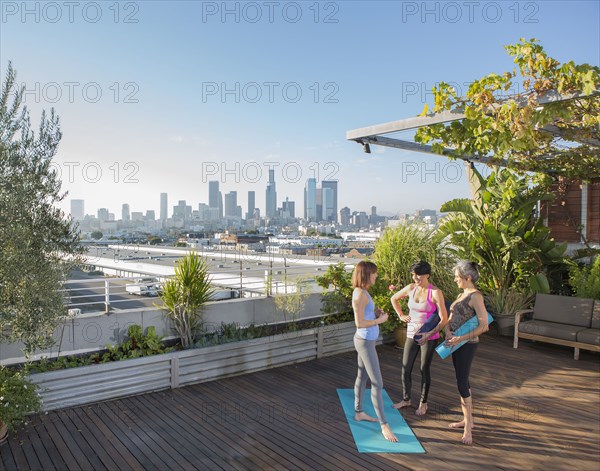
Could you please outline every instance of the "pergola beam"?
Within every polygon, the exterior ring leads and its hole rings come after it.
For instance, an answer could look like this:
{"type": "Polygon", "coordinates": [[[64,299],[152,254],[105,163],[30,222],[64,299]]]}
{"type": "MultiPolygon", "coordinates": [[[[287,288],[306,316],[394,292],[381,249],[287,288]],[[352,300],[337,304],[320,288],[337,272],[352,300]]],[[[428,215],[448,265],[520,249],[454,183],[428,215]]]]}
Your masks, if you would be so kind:
{"type": "MultiPolygon", "coordinates": [[[[424,153],[439,156],[440,154],[432,150],[432,146],[413,142],[379,136],[370,136],[360,139],[362,141],[358,143],[367,144],[365,143],[396,148],[420,153],[424,153]]],[[[509,163],[505,159],[500,161],[494,161],[489,157],[480,157],[471,155],[471,156],[460,154],[449,148],[444,148],[443,155],[475,163],[481,163],[505,166],[509,163]]]]}
{"type": "MultiPolygon", "coordinates": [[[[374,137],[395,132],[404,131],[437,124],[447,123],[464,119],[465,116],[461,109],[438,113],[433,113],[426,116],[419,116],[381,124],[369,126],[353,130],[347,131],[347,140],[353,140],[361,143],[366,137],[374,137]]],[[[581,93],[561,94],[553,90],[543,93],[537,100],[537,104],[542,105],[571,100],[578,98],[586,98],[600,93],[598,90],[590,95],[585,95],[581,93]]],[[[526,104],[529,98],[529,95],[521,95],[516,97],[504,99],[499,101],[495,106],[500,106],[509,101],[515,99],[520,106],[526,104]]]]}

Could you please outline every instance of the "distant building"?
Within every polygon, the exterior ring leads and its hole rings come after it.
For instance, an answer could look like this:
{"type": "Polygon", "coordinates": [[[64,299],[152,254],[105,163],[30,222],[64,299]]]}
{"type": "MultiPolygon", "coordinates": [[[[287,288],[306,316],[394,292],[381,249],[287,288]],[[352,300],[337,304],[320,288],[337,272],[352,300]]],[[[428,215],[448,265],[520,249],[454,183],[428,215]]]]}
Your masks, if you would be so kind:
{"type": "Polygon", "coordinates": [[[218,217],[213,219],[223,219],[223,201],[221,192],[219,190],[219,181],[209,181],[209,206],[211,209],[217,209],[216,213],[218,217]]]}
{"type": "Polygon", "coordinates": [[[144,218],[143,212],[132,212],[131,215],[131,221],[134,222],[143,222],[144,218]]]}
{"type": "Polygon", "coordinates": [[[237,191],[231,191],[225,195],[224,218],[232,217],[237,217],[237,191]]]}
{"type": "Polygon", "coordinates": [[[122,213],[121,218],[123,222],[129,222],[131,218],[130,217],[130,208],[129,204],[126,204],[126,203],[122,205],[122,213]]]}
{"type": "Polygon", "coordinates": [[[295,217],[295,202],[293,201],[289,201],[289,198],[286,197],[286,202],[285,200],[282,204],[282,208],[283,212],[288,214],[290,218],[294,219],[295,217]]]}
{"type": "Polygon", "coordinates": [[[274,178],[274,169],[269,169],[269,179],[266,190],[266,217],[271,218],[275,217],[277,213],[277,207],[276,186],[274,178]]]}
{"type": "Polygon", "coordinates": [[[252,219],[253,217],[255,206],[255,191],[248,191],[248,203],[246,217],[247,220],[252,219]]]}
{"type": "Polygon", "coordinates": [[[324,216],[325,220],[333,222],[338,222],[338,181],[332,180],[324,180],[321,185],[324,191],[326,189],[331,189],[333,193],[332,194],[332,199],[331,203],[332,207],[331,212],[329,218],[324,216]]]}
{"type": "Polygon", "coordinates": [[[340,210],[340,222],[342,226],[349,226],[350,224],[351,211],[349,207],[345,207],[340,210]]]}
{"type": "Polygon", "coordinates": [[[84,200],[80,199],[72,199],[71,202],[71,215],[74,220],[79,221],[83,220],[85,216],[84,205],[84,200]]]}
{"type": "Polygon", "coordinates": [[[317,217],[316,196],[316,178],[309,178],[305,184],[304,197],[304,219],[308,221],[316,221],[317,217]]]}
{"type": "Polygon", "coordinates": [[[97,210],[97,218],[100,222],[104,222],[109,220],[109,212],[107,208],[101,208],[97,210]]]}
{"type": "Polygon", "coordinates": [[[178,205],[173,207],[173,220],[186,221],[191,220],[192,210],[191,206],[187,205],[185,200],[179,200],[178,205]]]}
{"type": "Polygon", "coordinates": [[[437,212],[436,210],[424,209],[420,209],[422,210],[417,210],[414,215],[416,219],[418,219],[426,222],[432,224],[436,224],[438,219],[437,212]]]}
{"type": "Polygon", "coordinates": [[[322,220],[330,222],[334,220],[334,189],[326,187],[322,189],[322,220]]]}
{"type": "Polygon", "coordinates": [[[168,194],[166,193],[161,193],[160,196],[160,220],[164,222],[168,219],[168,194]]]}

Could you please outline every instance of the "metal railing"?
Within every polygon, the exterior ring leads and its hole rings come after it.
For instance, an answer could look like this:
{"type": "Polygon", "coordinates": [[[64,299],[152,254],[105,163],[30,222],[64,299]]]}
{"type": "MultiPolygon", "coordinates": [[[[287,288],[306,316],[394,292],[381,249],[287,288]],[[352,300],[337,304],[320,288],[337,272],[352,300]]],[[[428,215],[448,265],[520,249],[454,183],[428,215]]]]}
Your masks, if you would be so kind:
{"type": "MultiPolygon", "coordinates": [[[[250,263],[237,259],[222,261],[208,260],[216,263],[215,270],[210,272],[211,283],[216,290],[214,297],[215,301],[238,298],[261,297],[293,293],[300,289],[306,293],[322,292],[314,277],[321,275],[327,270],[327,266],[310,266],[300,265],[294,266],[278,265],[272,261],[262,261],[250,263]]],[[[87,279],[71,279],[66,282],[64,290],[67,307],[73,315],[89,312],[108,312],[116,310],[144,307],[155,307],[162,304],[156,296],[145,296],[141,294],[134,294],[127,291],[127,285],[135,283],[137,278],[152,278],[156,279],[145,283],[149,285],[155,284],[156,291],[160,292],[160,287],[170,276],[132,269],[130,277],[110,276],[87,279]]],[[[94,264],[93,269],[103,268],[94,264]]]]}

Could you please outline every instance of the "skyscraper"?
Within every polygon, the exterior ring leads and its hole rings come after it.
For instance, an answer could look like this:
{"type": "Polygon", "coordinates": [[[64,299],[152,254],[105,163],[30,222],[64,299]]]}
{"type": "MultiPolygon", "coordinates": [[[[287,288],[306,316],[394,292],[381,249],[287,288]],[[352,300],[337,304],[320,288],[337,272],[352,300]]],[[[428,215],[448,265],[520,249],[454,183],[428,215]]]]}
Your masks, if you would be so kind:
{"type": "Polygon", "coordinates": [[[230,217],[237,217],[237,191],[232,191],[224,195],[225,199],[224,214],[225,218],[230,217]]]}
{"type": "Polygon", "coordinates": [[[323,214],[323,199],[322,188],[316,188],[316,221],[321,221],[324,219],[323,214]]]}
{"type": "Polygon", "coordinates": [[[266,190],[266,218],[272,218],[276,216],[277,212],[276,184],[274,178],[274,169],[269,169],[269,179],[266,190]]]}
{"type": "MultiPolygon", "coordinates": [[[[332,208],[332,213],[330,217],[326,217],[324,215],[324,219],[334,222],[338,221],[338,180],[323,180],[322,183],[322,189],[328,188],[332,189],[333,193],[332,208]]],[[[324,214],[325,213],[325,209],[323,209],[324,214]]]]}
{"type": "Polygon", "coordinates": [[[350,214],[351,216],[350,208],[346,207],[345,207],[340,210],[340,219],[342,226],[348,226],[350,223],[350,214]]]}
{"type": "Polygon", "coordinates": [[[221,219],[223,218],[223,201],[221,192],[219,190],[219,181],[209,181],[209,208],[218,210],[218,218],[221,219]]]}
{"type": "Polygon", "coordinates": [[[100,222],[104,222],[109,220],[109,212],[107,208],[99,208],[97,211],[97,217],[100,222]]]}
{"type": "Polygon", "coordinates": [[[334,193],[333,189],[325,186],[322,190],[322,220],[330,222],[333,221],[333,203],[334,193]]]}
{"type": "Polygon", "coordinates": [[[72,199],[71,202],[71,215],[74,220],[83,220],[85,216],[84,205],[84,200],[80,199],[72,199]]]}
{"type": "Polygon", "coordinates": [[[306,183],[304,193],[304,219],[308,221],[316,221],[316,178],[309,178],[306,183]]]}
{"type": "Polygon", "coordinates": [[[131,221],[130,220],[130,208],[129,204],[126,203],[122,205],[122,213],[121,217],[122,221],[127,222],[131,221]]]}
{"type": "Polygon", "coordinates": [[[253,218],[254,211],[255,207],[255,191],[248,191],[248,209],[246,215],[246,219],[248,220],[253,218]]]}
{"type": "Polygon", "coordinates": [[[164,222],[168,219],[168,194],[166,193],[161,193],[160,196],[160,220],[164,222]]]}
{"type": "Polygon", "coordinates": [[[283,211],[288,213],[290,218],[294,219],[295,217],[295,202],[293,201],[289,201],[289,198],[286,197],[286,202],[285,200],[282,204],[282,209],[283,211]]]}

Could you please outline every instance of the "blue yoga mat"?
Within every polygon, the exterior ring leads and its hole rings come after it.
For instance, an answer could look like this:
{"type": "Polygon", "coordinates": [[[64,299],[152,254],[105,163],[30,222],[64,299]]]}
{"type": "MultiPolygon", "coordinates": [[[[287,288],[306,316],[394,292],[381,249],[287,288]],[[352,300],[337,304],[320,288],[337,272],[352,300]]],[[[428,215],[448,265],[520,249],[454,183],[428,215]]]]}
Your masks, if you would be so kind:
{"type": "MultiPolygon", "coordinates": [[[[469,333],[478,327],[479,323],[476,315],[468,320],[463,324],[454,332],[454,336],[460,336],[465,335],[469,333]]],[[[442,359],[446,358],[465,344],[467,342],[466,340],[453,347],[448,346],[445,341],[441,343],[436,347],[436,351],[442,359]]],[[[488,325],[493,322],[493,318],[488,312],[488,325]]]]}
{"type": "Polygon", "coordinates": [[[422,325],[420,329],[414,334],[414,340],[419,341],[423,334],[432,330],[439,324],[440,318],[437,309],[429,317],[426,323],[422,325]]]}
{"type": "MultiPolygon", "coordinates": [[[[336,389],[359,453],[425,453],[424,449],[398,410],[392,407],[393,403],[384,389],[383,394],[384,408],[387,420],[393,432],[397,437],[399,441],[395,443],[389,442],[383,437],[379,422],[358,421],[354,420],[354,389],[336,389]]],[[[368,388],[365,393],[364,404],[364,411],[372,417],[376,417],[375,411],[371,401],[371,392],[368,388]]]]}

